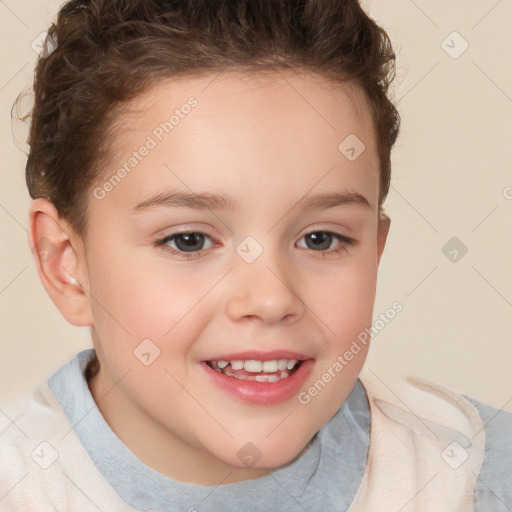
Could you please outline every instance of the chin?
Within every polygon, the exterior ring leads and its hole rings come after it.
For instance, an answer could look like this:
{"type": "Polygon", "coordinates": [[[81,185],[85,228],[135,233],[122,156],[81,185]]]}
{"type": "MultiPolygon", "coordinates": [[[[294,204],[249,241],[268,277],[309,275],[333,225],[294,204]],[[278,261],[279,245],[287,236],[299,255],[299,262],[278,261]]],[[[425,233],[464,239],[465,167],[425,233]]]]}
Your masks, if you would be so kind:
{"type": "Polygon", "coordinates": [[[288,464],[297,458],[303,451],[309,443],[309,439],[301,443],[296,441],[286,446],[281,438],[277,442],[272,443],[260,441],[248,442],[238,444],[234,443],[228,448],[219,453],[214,453],[214,455],[225,463],[236,468],[243,469],[265,469],[270,470],[277,469],[288,464]],[[230,458],[225,456],[232,453],[230,458]]]}

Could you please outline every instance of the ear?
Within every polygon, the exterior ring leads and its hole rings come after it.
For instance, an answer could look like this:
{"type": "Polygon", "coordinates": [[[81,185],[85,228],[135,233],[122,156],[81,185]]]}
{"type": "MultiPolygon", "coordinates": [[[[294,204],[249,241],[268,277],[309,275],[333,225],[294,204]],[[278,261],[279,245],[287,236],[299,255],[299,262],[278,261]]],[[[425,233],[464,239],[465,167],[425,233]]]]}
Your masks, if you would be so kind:
{"type": "Polygon", "coordinates": [[[45,199],[39,198],[32,201],[29,210],[29,243],[41,281],[47,293],[68,322],[77,326],[93,326],[92,310],[90,306],[90,295],[85,291],[89,289],[86,262],[82,244],[78,236],[74,234],[67,223],[60,218],[54,205],[45,199]]]}
{"type": "Polygon", "coordinates": [[[387,238],[391,222],[391,219],[387,215],[380,211],[379,216],[378,224],[377,245],[377,253],[378,259],[377,263],[380,264],[381,257],[383,253],[387,238]]]}

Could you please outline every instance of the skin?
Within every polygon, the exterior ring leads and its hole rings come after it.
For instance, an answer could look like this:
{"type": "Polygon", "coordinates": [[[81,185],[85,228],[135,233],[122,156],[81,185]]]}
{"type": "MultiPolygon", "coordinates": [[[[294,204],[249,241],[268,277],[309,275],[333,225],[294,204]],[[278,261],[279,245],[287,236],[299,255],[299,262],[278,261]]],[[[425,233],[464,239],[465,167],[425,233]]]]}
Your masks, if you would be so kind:
{"type": "MultiPolygon", "coordinates": [[[[199,366],[200,361],[224,354],[248,350],[292,350],[313,357],[316,363],[301,390],[307,390],[345,352],[360,332],[371,325],[378,267],[389,228],[389,219],[378,212],[379,160],[370,115],[359,88],[348,83],[335,85],[311,74],[284,72],[255,76],[233,73],[159,82],[121,112],[113,129],[112,153],[104,174],[108,179],[171,113],[193,95],[199,103],[103,200],[90,195],[87,237],[80,239],[46,199],[36,199],[31,203],[29,241],[32,246],[44,236],[55,245],[55,253],[47,262],[35,256],[40,278],[51,299],[71,324],[90,327],[101,366],[99,374],[89,382],[90,391],[107,422],[129,449],[146,464],[175,480],[212,486],[259,477],[297,457],[317,431],[335,414],[352,389],[366,357],[365,347],[305,406],[295,396],[280,404],[258,405],[241,402],[213,385],[199,366]],[[233,210],[155,207],[131,216],[135,204],[169,187],[183,191],[222,193],[234,197],[238,206],[233,210]],[[191,259],[169,253],[152,242],[185,227],[208,233],[199,256],[191,259]],[[371,207],[348,204],[308,212],[296,205],[303,195],[349,190],[365,196],[371,207]],[[311,249],[303,235],[312,231],[330,231],[355,239],[354,244],[334,251],[342,243],[333,238],[328,250],[311,249]],[[355,134],[366,145],[365,151],[352,163],[337,148],[349,134],[355,134]],[[250,265],[237,254],[236,246],[249,235],[261,245],[263,253],[250,265]],[[134,349],[148,337],[162,351],[149,367],[134,357],[134,349]],[[261,460],[247,468],[236,454],[249,441],[261,452],[261,460]]],[[[177,250],[176,240],[166,244],[177,250]]]]}

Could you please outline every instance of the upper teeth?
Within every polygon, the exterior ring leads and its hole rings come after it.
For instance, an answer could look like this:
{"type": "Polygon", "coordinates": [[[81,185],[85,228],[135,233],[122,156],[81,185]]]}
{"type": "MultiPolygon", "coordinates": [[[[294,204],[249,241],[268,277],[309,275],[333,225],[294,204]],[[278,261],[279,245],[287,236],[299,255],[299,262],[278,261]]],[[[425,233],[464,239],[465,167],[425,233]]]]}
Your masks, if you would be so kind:
{"type": "Polygon", "coordinates": [[[294,359],[278,359],[267,361],[253,360],[232,360],[234,361],[219,360],[212,363],[216,364],[219,369],[224,369],[230,364],[232,370],[239,370],[243,369],[248,372],[259,372],[272,373],[281,370],[291,370],[297,364],[298,360],[294,359]]]}

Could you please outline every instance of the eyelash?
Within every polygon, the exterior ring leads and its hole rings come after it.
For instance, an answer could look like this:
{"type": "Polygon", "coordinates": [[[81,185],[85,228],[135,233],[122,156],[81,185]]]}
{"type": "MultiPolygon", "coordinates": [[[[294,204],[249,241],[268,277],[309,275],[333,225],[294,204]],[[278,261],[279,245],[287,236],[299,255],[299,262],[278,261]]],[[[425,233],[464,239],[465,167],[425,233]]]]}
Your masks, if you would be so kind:
{"type": "MultiPolygon", "coordinates": [[[[178,251],[170,247],[167,243],[176,237],[181,235],[194,234],[199,234],[204,235],[211,240],[214,241],[207,233],[195,230],[187,230],[174,233],[153,241],[154,247],[159,247],[166,251],[171,253],[171,255],[183,256],[187,259],[193,259],[201,256],[204,250],[190,252],[178,251]]],[[[301,238],[311,234],[320,232],[329,234],[341,242],[333,249],[325,251],[313,251],[324,257],[330,254],[336,254],[342,251],[348,252],[348,247],[353,246],[355,242],[355,240],[335,232],[317,229],[305,233],[301,238]]]]}

